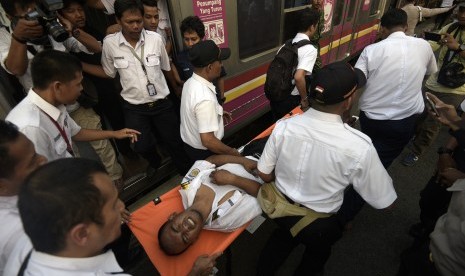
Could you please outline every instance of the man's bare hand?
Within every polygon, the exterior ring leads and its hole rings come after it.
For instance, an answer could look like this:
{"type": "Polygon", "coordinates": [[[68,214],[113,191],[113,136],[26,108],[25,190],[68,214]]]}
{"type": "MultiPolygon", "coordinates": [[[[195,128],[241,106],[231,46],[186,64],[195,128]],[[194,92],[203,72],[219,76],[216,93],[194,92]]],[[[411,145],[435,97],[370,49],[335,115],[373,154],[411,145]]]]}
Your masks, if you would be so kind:
{"type": "Polygon", "coordinates": [[[114,138],[117,139],[122,139],[129,138],[131,139],[131,143],[134,143],[138,141],[138,139],[137,135],[140,135],[141,133],[139,131],[127,128],[122,129],[117,131],[114,131],[114,138]]]}
{"type": "Polygon", "coordinates": [[[455,123],[461,120],[456,111],[456,108],[452,105],[447,104],[443,102],[433,94],[427,92],[426,94],[433,102],[438,112],[438,117],[432,110],[428,110],[431,116],[436,120],[448,126],[450,126],[455,123]]]}
{"type": "Polygon", "coordinates": [[[131,214],[127,209],[123,209],[121,212],[121,219],[123,223],[129,223],[131,220],[131,214]]]}
{"type": "Polygon", "coordinates": [[[198,257],[194,264],[192,269],[188,276],[206,276],[211,274],[213,270],[213,268],[216,264],[216,259],[223,254],[221,253],[223,252],[217,252],[209,256],[205,254],[198,257]]]}
{"type": "Polygon", "coordinates": [[[37,20],[33,20],[19,19],[13,31],[14,36],[15,36],[20,39],[24,40],[36,38],[41,37],[43,34],[43,28],[39,23],[37,20]]]}
{"type": "Polygon", "coordinates": [[[456,180],[465,178],[465,173],[464,173],[460,171],[455,168],[447,168],[439,174],[440,176],[440,182],[442,186],[446,187],[450,187],[456,180]]]}
{"type": "Polygon", "coordinates": [[[232,114],[230,112],[224,111],[223,112],[223,120],[225,124],[229,124],[232,120],[232,114]]]}
{"type": "Polygon", "coordinates": [[[212,172],[211,171],[210,177],[215,184],[220,185],[230,185],[235,182],[234,181],[235,175],[225,170],[216,170],[212,172]]]}
{"type": "Polygon", "coordinates": [[[250,173],[255,175],[256,173],[257,163],[258,162],[253,160],[246,158],[245,157],[242,163],[243,167],[250,173]]]}

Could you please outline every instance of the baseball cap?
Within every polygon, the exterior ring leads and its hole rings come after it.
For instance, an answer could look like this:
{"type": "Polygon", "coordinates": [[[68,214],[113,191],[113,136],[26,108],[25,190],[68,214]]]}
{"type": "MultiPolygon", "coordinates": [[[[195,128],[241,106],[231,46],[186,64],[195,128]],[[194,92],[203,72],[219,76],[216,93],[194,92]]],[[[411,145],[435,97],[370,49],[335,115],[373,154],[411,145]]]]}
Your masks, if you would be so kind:
{"type": "Polygon", "coordinates": [[[335,62],[320,69],[314,76],[311,81],[309,97],[314,99],[321,104],[330,105],[340,103],[350,96],[359,88],[364,86],[366,82],[366,78],[364,74],[360,69],[354,68],[346,62],[335,62]]]}
{"type": "Polygon", "coordinates": [[[206,41],[201,41],[196,44],[190,49],[189,53],[189,57],[190,61],[194,67],[201,68],[206,66],[218,60],[227,60],[230,56],[231,52],[229,48],[220,48],[216,45],[214,41],[210,40],[204,40],[206,41]]]}

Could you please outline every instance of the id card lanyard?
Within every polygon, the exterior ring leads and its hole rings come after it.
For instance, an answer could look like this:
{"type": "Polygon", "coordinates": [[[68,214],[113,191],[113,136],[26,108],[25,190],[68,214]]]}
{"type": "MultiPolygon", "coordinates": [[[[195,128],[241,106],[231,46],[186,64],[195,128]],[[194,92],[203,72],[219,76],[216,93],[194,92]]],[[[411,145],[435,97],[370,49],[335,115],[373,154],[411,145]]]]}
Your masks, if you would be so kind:
{"type": "Polygon", "coordinates": [[[157,93],[154,84],[150,82],[149,78],[148,77],[147,71],[143,62],[144,52],[144,48],[145,44],[144,43],[141,47],[141,56],[139,57],[136,53],[132,47],[129,47],[130,50],[134,56],[135,57],[138,59],[141,65],[143,71],[146,77],[147,81],[147,86],[146,86],[149,96],[153,96],[157,95],[157,93]]]}
{"type": "Polygon", "coordinates": [[[48,114],[45,111],[41,110],[50,120],[55,126],[58,130],[60,134],[65,141],[67,146],[67,152],[73,156],[74,158],[75,154],[72,148],[71,144],[65,131],[59,124],[59,123],[48,114]]]}

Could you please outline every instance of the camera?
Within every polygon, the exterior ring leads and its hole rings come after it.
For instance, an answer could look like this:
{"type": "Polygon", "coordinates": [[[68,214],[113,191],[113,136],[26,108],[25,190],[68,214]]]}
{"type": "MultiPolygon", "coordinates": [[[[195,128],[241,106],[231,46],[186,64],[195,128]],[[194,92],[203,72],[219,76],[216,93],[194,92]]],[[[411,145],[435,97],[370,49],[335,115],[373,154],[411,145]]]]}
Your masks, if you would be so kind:
{"type": "Polygon", "coordinates": [[[48,39],[47,34],[51,35],[56,42],[62,42],[66,40],[69,36],[69,34],[64,28],[57,20],[57,11],[63,8],[63,0],[38,0],[36,6],[35,10],[30,12],[25,15],[25,20],[37,20],[41,24],[44,29],[44,36],[42,37],[28,40],[28,42],[35,44],[40,45],[46,44],[48,39]]]}

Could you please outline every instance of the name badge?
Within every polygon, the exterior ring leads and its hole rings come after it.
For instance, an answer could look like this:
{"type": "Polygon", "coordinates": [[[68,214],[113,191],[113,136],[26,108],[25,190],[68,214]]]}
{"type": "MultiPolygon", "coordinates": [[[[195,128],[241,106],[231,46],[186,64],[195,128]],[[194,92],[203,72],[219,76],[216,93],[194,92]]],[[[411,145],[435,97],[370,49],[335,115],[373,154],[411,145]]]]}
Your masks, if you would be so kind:
{"type": "Polygon", "coordinates": [[[157,95],[157,94],[154,84],[150,83],[147,84],[147,89],[149,96],[153,96],[157,95]]]}

